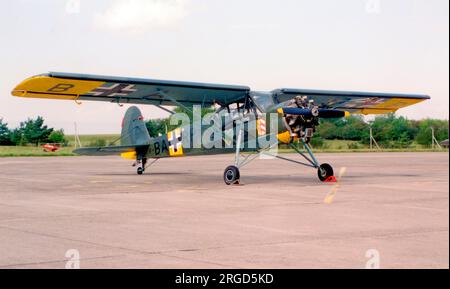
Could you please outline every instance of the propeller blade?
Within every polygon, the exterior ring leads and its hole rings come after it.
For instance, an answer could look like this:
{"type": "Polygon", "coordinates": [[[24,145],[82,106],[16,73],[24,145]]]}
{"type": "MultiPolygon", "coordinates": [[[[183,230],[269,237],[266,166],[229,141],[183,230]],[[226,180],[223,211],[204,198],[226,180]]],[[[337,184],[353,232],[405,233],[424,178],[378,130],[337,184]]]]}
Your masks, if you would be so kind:
{"type": "Polygon", "coordinates": [[[337,110],[329,109],[319,109],[319,117],[322,118],[338,118],[347,117],[349,116],[349,112],[337,110]]]}
{"type": "Polygon", "coordinates": [[[293,108],[288,107],[284,108],[279,108],[278,112],[286,114],[295,115],[299,115],[307,117],[313,117],[315,116],[321,118],[338,118],[347,117],[350,115],[349,112],[345,111],[330,109],[319,109],[314,113],[313,109],[293,108]]]}

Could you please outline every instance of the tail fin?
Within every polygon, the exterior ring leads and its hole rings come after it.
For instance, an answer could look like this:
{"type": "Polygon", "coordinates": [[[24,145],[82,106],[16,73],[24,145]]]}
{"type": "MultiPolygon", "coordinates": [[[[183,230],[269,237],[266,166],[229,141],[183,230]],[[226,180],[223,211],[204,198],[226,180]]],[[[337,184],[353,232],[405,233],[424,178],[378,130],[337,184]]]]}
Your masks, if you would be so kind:
{"type": "Polygon", "coordinates": [[[121,140],[121,146],[148,145],[150,141],[150,136],[147,129],[141,112],[136,106],[131,106],[127,111],[124,117],[122,125],[121,140]]]}

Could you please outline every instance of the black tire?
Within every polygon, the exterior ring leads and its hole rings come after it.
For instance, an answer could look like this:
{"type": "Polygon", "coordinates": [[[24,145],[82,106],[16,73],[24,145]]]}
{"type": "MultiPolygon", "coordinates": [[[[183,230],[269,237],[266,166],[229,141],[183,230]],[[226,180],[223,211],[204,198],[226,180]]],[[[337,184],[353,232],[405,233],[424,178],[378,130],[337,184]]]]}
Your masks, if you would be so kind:
{"type": "Polygon", "coordinates": [[[325,163],[320,166],[318,170],[318,176],[319,178],[322,182],[328,179],[329,177],[334,176],[334,172],[332,166],[328,164],[325,163]]]}
{"type": "Polygon", "coordinates": [[[240,174],[239,169],[235,166],[228,166],[224,172],[224,181],[227,185],[238,184],[240,179],[240,174]]]}
{"type": "Polygon", "coordinates": [[[138,175],[142,175],[144,173],[144,169],[142,167],[138,167],[140,168],[137,168],[137,173],[138,175]]]}

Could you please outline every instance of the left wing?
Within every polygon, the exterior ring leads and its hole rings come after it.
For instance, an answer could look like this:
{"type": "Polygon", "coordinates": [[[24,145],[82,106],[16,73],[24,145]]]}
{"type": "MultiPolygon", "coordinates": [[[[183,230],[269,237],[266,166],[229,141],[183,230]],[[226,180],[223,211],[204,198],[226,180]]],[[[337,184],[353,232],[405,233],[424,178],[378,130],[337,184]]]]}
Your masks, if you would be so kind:
{"type": "Polygon", "coordinates": [[[78,74],[74,74],[51,72],[51,73],[35,76],[27,79],[14,88],[12,94],[19,97],[40,98],[70,100],[86,100],[136,104],[146,104],[170,106],[176,106],[179,104],[186,106],[190,106],[196,104],[208,106],[215,104],[225,105],[243,100],[249,92],[250,88],[246,86],[242,86],[185,82],[104,76],[78,74]]]}
{"type": "Polygon", "coordinates": [[[308,96],[308,99],[314,100],[314,103],[321,108],[328,109],[332,109],[346,111],[357,114],[384,114],[397,111],[399,109],[405,107],[430,99],[430,97],[426,95],[412,95],[389,93],[352,92],[344,91],[306,90],[308,89],[294,89],[284,88],[273,91],[274,96],[280,103],[291,99],[296,96],[308,96]]]}

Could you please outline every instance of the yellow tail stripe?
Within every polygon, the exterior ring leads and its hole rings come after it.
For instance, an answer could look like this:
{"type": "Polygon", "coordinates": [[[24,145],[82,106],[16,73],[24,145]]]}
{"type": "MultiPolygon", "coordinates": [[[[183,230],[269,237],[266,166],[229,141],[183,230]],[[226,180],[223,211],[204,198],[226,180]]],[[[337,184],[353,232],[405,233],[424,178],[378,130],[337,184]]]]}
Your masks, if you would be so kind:
{"type": "Polygon", "coordinates": [[[135,160],[137,159],[137,155],[136,151],[133,151],[129,152],[121,153],[121,157],[125,159],[135,160]]]}

